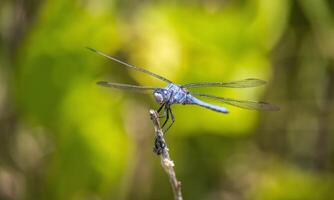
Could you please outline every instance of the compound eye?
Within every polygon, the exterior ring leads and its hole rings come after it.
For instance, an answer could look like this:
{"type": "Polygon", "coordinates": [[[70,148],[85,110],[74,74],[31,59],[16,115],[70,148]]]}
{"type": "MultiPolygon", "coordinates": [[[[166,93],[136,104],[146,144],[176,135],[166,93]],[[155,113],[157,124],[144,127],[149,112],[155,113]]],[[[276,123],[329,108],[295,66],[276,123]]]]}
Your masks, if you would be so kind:
{"type": "Polygon", "coordinates": [[[163,99],[164,101],[163,96],[163,95],[159,93],[154,93],[154,96],[157,102],[161,104],[162,102],[163,104],[163,99]]]}

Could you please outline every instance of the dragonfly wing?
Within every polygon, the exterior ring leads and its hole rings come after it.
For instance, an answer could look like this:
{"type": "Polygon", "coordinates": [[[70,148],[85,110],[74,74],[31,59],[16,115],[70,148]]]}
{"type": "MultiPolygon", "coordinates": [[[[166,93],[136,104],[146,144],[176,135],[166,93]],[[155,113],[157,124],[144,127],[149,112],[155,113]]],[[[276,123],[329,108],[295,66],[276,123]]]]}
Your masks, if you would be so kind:
{"type": "Polygon", "coordinates": [[[278,111],[279,109],[279,107],[265,102],[259,101],[258,101],[238,100],[230,98],[219,97],[217,96],[207,94],[197,93],[190,93],[193,95],[197,96],[206,97],[221,101],[222,102],[229,105],[235,106],[241,108],[253,110],[261,110],[274,111],[278,111]]]}
{"type": "Polygon", "coordinates": [[[141,86],[132,85],[119,83],[113,83],[105,81],[100,81],[96,83],[101,86],[114,88],[118,89],[134,91],[141,92],[148,91],[152,91],[156,89],[155,87],[141,86]]]}
{"type": "Polygon", "coordinates": [[[207,82],[195,83],[185,84],[181,86],[186,88],[199,87],[216,87],[214,86],[218,87],[237,88],[244,88],[255,87],[260,86],[266,84],[266,81],[258,79],[253,78],[250,78],[242,80],[227,82],[207,82]]]}
{"type": "Polygon", "coordinates": [[[168,83],[172,83],[173,82],[159,75],[144,69],[138,67],[127,63],[117,59],[113,57],[102,52],[90,47],[85,47],[89,50],[93,51],[93,52],[98,54],[109,59],[110,59],[123,65],[134,69],[138,71],[142,72],[159,79],[168,83]]]}

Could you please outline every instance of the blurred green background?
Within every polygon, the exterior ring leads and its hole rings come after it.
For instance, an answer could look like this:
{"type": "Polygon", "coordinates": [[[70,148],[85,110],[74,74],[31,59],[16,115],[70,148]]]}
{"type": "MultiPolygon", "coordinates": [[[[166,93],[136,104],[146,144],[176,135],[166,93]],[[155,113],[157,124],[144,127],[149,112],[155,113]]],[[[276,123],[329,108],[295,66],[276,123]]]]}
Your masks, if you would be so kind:
{"type": "Polygon", "coordinates": [[[1,0],[0,5],[0,199],[48,199],[52,200],[105,199],[173,199],[172,192],[167,178],[160,165],[160,159],[152,151],[154,134],[147,110],[158,107],[151,95],[132,93],[98,87],[94,82],[101,80],[140,85],[165,86],[162,82],[144,74],[131,70],[86,50],[84,46],[90,46],[133,64],[160,74],[178,83],[209,81],[230,81],[253,77],[269,81],[265,87],[245,89],[204,88],[195,90],[232,98],[268,101],[281,107],[280,112],[258,112],[229,107],[230,113],[225,115],[198,107],[177,105],[172,107],[177,121],[166,136],[178,178],[182,181],[184,199],[263,200],[322,200],[334,199],[334,27],[334,4],[332,0],[196,0],[192,1],[80,0],[1,0]]]}

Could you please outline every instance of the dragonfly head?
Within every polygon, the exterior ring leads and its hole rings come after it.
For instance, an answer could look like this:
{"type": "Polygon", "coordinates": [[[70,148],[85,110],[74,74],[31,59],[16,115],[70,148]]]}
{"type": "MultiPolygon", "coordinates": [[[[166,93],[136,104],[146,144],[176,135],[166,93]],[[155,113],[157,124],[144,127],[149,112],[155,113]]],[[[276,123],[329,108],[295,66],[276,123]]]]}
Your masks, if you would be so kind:
{"type": "Polygon", "coordinates": [[[160,104],[162,104],[166,102],[167,98],[167,90],[161,88],[157,88],[159,89],[154,90],[153,94],[156,101],[160,104]]]}

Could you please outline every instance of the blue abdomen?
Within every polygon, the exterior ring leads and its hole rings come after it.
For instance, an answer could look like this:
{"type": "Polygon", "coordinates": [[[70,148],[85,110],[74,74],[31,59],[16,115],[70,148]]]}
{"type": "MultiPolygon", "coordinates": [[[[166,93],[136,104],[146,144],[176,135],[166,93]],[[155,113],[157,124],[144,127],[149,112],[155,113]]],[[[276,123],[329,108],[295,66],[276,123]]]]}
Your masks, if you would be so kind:
{"type": "Polygon", "coordinates": [[[188,100],[187,103],[190,104],[195,104],[208,109],[218,112],[224,113],[228,113],[229,111],[224,107],[220,106],[207,103],[196,98],[192,96],[191,97],[186,100],[188,100]]]}

